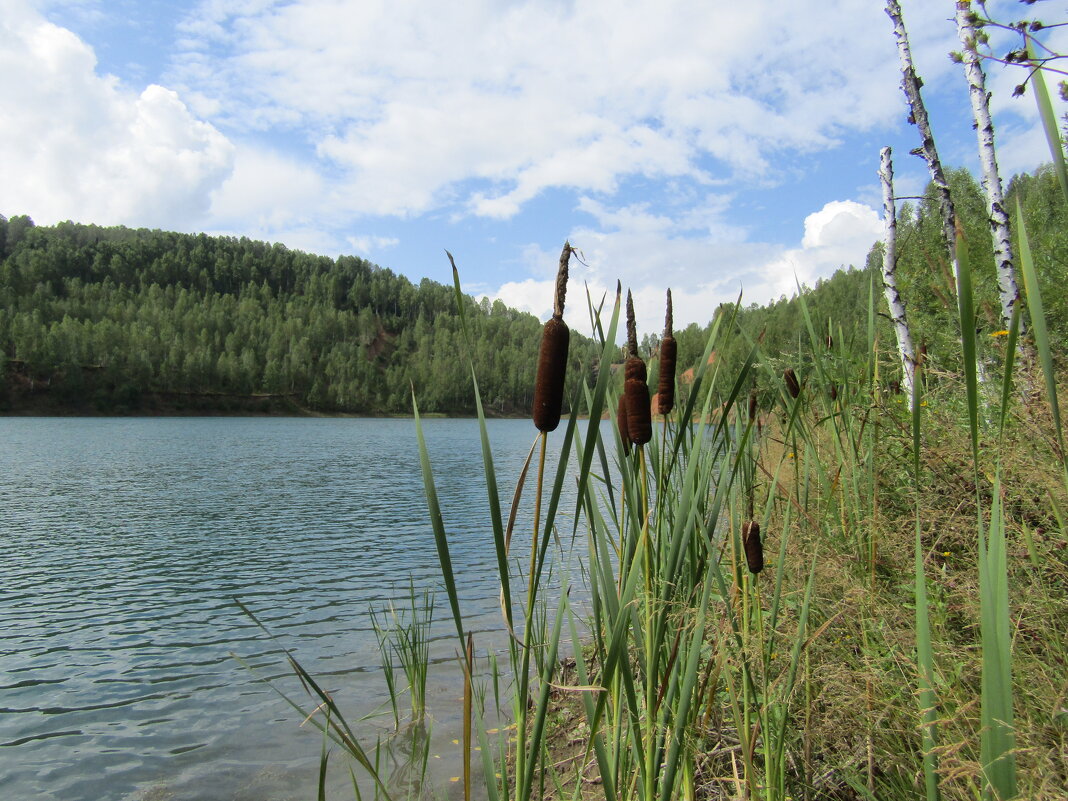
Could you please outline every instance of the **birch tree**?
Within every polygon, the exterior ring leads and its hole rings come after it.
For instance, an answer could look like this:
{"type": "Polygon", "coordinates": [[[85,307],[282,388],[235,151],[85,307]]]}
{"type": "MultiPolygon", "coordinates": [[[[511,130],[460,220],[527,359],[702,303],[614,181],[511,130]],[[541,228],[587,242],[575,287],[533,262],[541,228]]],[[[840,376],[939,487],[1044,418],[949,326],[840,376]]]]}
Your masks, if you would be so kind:
{"type": "Polygon", "coordinates": [[[961,54],[955,54],[963,65],[969,86],[969,93],[977,135],[982,174],[982,185],[986,195],[988,216],[992,236],[998,282],[1002,327],[1009,329],[1016,305],[1020,299],[1014,264],[1008,215],[1004,207],[1004,196],[996,159],[994,132],[989,106],[989,95],[985,86],[985,77],[976,48],[977,42],[976,19],[969,0],[956,0],[956,21],[959,37],[963,48],[961,54]]]}
{"type": "Polygon", "coordinates": [[[896,274],[896,208],[893,187],[893,172],[890,147],[885,147],[881,150],[879,174],[882,186],[884,222],[884,245],[882,275],[884,293],[897,339],[899,355],[901,360],[906,391],[910,410],[914,399],[914,387],[916,367],[915,353],[906,319],[905,306],[897,287],[896,274]]]}
{"type": "Polygon", "coordinates": [[[936,189],[941,213],[943,239],[956,277],[960,272],[956,251],[956,216],[948,183],[939,158],[926,109],[920,93],[922,82],[915,70],[908,38],[898,0],[887,0],[886,11],[892,22],[903,77],[901,86],[910,109],[909,121],[916,125],[921,135],[921,147],[911,152],[922,156],[927,165],[931,180],[936,189]]]}

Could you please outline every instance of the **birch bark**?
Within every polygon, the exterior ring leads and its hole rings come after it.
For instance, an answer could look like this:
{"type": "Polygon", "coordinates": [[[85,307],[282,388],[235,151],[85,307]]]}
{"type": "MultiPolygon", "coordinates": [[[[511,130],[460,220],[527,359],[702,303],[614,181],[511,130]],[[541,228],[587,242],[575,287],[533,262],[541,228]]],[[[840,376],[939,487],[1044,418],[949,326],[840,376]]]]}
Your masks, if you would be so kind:
{"type": "Polygon", "coordinates": [[[976,48],[977,35],[972,16],[970,0],[958,0],[956,4],[956,21],[962,48],[962,61],[969,86],[969,94],[977,133],[979,153],[982,170],[982,183],[987,199],[988,218],[991,228],[998,280],[1002,327],[1008,329],[1016,306],[1020,298],[1013,257],[1008,215],[1005,209],[1002,185],[997,165],[993,127],[989,106],[989,96],[985,86],[985,77],[976,48]]]}
{"type": "Polygon", "coordinates": [[[906,319],[905,305],[898,291],[896,280],[896,208],[893,190],[893,172],[890,147],[885,147],[881,150],[879,175],[882,183],[884,227],[884,246],[882,276],[884,293],[896,335],[910,411],[913,403],[916,366],[915,353],[906,319]]]}

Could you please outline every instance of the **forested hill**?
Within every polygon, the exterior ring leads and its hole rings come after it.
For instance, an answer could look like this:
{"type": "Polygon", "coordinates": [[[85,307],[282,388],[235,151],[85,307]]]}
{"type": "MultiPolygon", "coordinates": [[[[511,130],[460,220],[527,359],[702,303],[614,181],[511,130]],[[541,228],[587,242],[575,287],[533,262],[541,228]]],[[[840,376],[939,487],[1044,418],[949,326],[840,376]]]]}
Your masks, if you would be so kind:
{"type": "MultiPolygon", "coordinates": [[[[426,279],[415,285],[402,276],[354,257],[326,258],[252,240],[65,223],[37,228],[28,217],[0,218],[0,412],[70,413],[235,412],[289,412],[410,413],[413,384],[424,412],[473,413],[473,400],[452,288],[426,279]]],[[[944,254],[936,200],[930,186],[924,198],[901,209],[898,225],[898,282],[916,343],[925,345],[932,364],[952,369],[960,357],[954,279],[944,254]]],[[[465,299],[480,387],[488,414],[523,415],[530,411],[541,324],[536,318],[495,303],[465,299]]],[[[1068,357],[1068,212],[1051,168],[1011,180],[1007,205],[1015,212],[1018,197],[1029,233],[1055,357],[1068,357]]],[[[894,370],[894,335],[885,314],[880,281],[881,245],[876,243],[864,268],[843,270],[803,292],[819,338],[866,344],[870,292],[874,291],[877,346],[887,353],[888,379],[894,370]]],[[[753,342],[759,341],[766,369],[753,374],[768,377],[787,362],[803,373],[809,338],[797,297],[744,307],[735,317],[735,335],[726,339],[715,358],[730,376],[742,364],[753,342]]],[[[981,349],[990,354],[1002,345],[991,242],[982,192],[972,176],[960,169],[948,175],[972,263],[981,349]]],[[[572,332],[567,398],[592,375],[598,358],[594,343],[572,332]]],[[[704,348],[711,324],[677,330],[679,369],[694,365],[704,348]]],[[[656,354],[658,336],[645,335],[642,355],[656,354]]],[[[722,306],[708,315],[735,312],[722,306]]]]}
{"type": "MultiPolygon", "coordinates": [[[[473,402],[453,288],[425,279],[416,286],[405,278],[355,257],[326,258],[252,240],[67,223],[38,227],[25,215],[0,220],[0,412],[344,412],[370,414],[410,412],[413,384],[423,412],[472,413],[473,402]]],[[[529,413],[541,324],[536,318],[495,303],[465,300],[482,396],[490,414],[529,413]]],[[[569,375],[572,386],[587,377],[596,359],[592,342],[573,334],[569,375]]]]}

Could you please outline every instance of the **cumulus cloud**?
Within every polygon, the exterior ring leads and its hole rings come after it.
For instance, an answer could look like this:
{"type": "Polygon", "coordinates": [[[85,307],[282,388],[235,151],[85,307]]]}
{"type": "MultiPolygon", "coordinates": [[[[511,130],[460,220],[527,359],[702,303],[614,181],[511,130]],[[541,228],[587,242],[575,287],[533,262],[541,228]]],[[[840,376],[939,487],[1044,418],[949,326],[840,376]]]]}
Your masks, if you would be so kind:
{"type": "MultiPolygon", "coordinates": [[[[700,226],[651,212],[640,206],[609,208],[588,199],[582,203],[599,225],[575,228],[568,238],[581,251],[582,261],[572,260],[569,320],[576,321],[581,330],[587,329],[583,285],[588,285],[596,302],[606,292],[611,297],[617,279],[633,292],[639,327],[646,332],[659,332],[663,323],[665,289],[672,287],[675,323],[681,327],[693,322],[705,324],[720,303],[736,301],[741,294],[743,303],[763,302],[794,294],[798,282],[809,285],[843,267],[862,266],[873,243],[882,236],[882,222],[875,209],[852,200],[832,201],[806,217],[801,241],[793,248],[746,240],[742,230],[720,224],[717,215],[725,214],[727,198],[714,196],[703,204],[707,211],[700,226]]],[[[504,283],[489,295],[545,319],[551,314],[556,256],[532,246],[524,254],[532,277],[504,283]]]]}
{"type": "Polygon", "coordinates": [[[213,219],[224,227],[238,227],[251,224],[255,229],[268,231],[296,224],[309,224],[320,219],[320,212],[327,189],[326,184],[315,168],[299,161],[253,145],[246,145],[236,151],[233,170],[212,196],[211,213],[213,219]]]}
{"type": "Polygon", "coordinates": [[[111,76],[97,74],[94,51],[70,31],[48,22],[27,6],[13,2],[0,20],[0,109],[0,175],[0,210],[7,213],[27,213],[43,223],[68,218],[110,223],[178,227],[203,217],[209,206],[211,192],[230,172],[234,147],[216,128],[194,117],[175,91],[153,84],[138,92],[129,90],[111,76]]]}
{"type": "MultiPolygon", "coordinates": [[[[284,127],[299,131],[316,144],[319,157],[345,173],[336,198],[354,213],[417,215],[445,205],[491,219],[508,219],[549,188],[612,195],[627,176],[685,179],[702,185],[732,177],[775,181],[770,165],[780,153],[833,147],[846,132],[866,129],[901,115],[893,45],[882,9],[868,0],[828,0],[818,16],[805,6],[761,0],[732,7],[675,0],[640,0],[622,9],[610,0],[496,3],[486,0],[431,9],[415,0],[387,4],[318,0],[285,4],[211,0],[200,5],[183,26],[185,51],[175,59],[172,78],[199,110],[256,131],[284,127]]],[[[928,22],[945,17],[923,4],[912,11],[916,54],[926,57],[933,47],[928,22]]],[[[941,75],[947,68],[940,63],[929,71],[941,75]]]]}
{"type": "Polygon", "coordinates": [[[400,240],[395,237],[386,237],[374,235],[359,235],[347,237],[346,241],[356,253],[365,256],[369,256],[376,252],[396,246],[400,240]]]}

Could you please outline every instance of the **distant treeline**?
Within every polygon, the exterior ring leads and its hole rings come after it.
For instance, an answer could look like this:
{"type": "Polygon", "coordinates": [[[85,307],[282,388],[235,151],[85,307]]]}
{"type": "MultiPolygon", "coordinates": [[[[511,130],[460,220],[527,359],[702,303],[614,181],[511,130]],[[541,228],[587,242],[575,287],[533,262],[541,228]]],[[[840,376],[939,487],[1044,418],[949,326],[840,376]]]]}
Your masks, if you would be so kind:
{"type": "MultiPolygon", "coordinates": [[[[67,223],[37,227],[27,216],[0,218],[0,411],[317,411],[373,414],[410,412],[413,384],[423,411],[461,414],[474,412],[453,288],[424,278],[419,284],[356,257],[326,258],[252,240],[67,223]]],[[[923,199],[902,209],[898,225],[898,281],[916,341],[925,345],[932,364],[954,368],[959,355],[953,276],[944,256],[936,201],[930,188],[923,199]]],[[[529,413],[541,324],[535,317],[493,302],[465,298],[480,389],[489,414],[511,415],[529,413]]],[[[1051,169],[1013,178],[1007,195],[1011,213],[1019,197],[1033,249],[1056,356],[1068,355],[1068,214],[1051,169]]],[[[846,268],[802,291],[820,337],[853,339],[867,336],[869,295],[874,285],[878,346],[892,352],[894,339],[880,299],[881,244],[875,244],[864,269],[846,268]]],[[[799,300],[783,298],[767,305],[752,304],[737,311],[735,336],[714,358],[733,375],[756,340],[765,358],[797,361],[807,339],[799,300]]],[[[994,263],[982,192],[970,174],[958,169],[949,178],[970,252],[977,298],[977,328],[987,349],[1000,347],[994,263]]],[[[572,331],[567,398],[592,374],[598,359],[595,344],[572,331]]],[[[677,330],[679,372],[697,363],[712,323],[677,330]]],[[[659,338],[649,333],[642,342],[643,355],[654,356],[659,338]]],[[[734,314],[733,307],[721,306],[708,314],[734,314]]]]}
{"type": "MultiPolygon", "coordinates": [[[[44,227],[21,215],[0,222],[0,404],[10,410],[133,412],[143,411],[310,410],[375,414],[410,412],[413,384],[424,412],[473,413],[471,385],[453,288],[425,279],[416,286],[404,277],[354,257],[326,258],[252,240],[67,223],[44,227]]],[[[523,414],[530,409],[541,323],[534,317],[494,302],[464,299],[484,405],[491,414],[523,414]]],[[[576,335],[572,341],[569,395],[592,371],[596,354],[591,342],[576,335]]]]}

